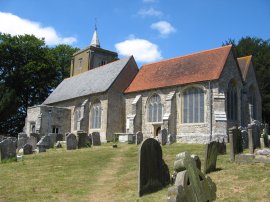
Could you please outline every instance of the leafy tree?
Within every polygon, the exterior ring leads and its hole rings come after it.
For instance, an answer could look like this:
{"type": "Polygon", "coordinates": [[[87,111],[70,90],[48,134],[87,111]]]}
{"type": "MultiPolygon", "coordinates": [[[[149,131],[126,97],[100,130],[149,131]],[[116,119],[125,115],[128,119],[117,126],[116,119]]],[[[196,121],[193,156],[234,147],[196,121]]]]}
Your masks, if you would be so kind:
{"type": "Polygon", "coordinates": [[[250,55],[254,56],[253,57],[253,62],[255,69],[257,79],[261,93],[262,97],[262,112],[263,120],[267,122],[270,122],[270,40],[264,40],[260,38],[252,37],[245,37],[240,39],[237,44],[234,39],[230,39],[224,43],[223,44],[223,45],[232,44],[234,45],[238,56],[239,57],[250,55]]]}
{"type": "Polygon", "coordinates": [[[0,133],[15,135],[23,129],[27,108],[34,105],[42,103],[59,83],[66,75],[66,69],[70,66],[70,62],[66,63],[68,57],[72,55],[75,49],[65,45],[60,45],[54,48],[50,48],[45,45],[44,39],[39,39],[32,35],[14,36],[7,34],[0,34],[0,116],[0,133]]]}

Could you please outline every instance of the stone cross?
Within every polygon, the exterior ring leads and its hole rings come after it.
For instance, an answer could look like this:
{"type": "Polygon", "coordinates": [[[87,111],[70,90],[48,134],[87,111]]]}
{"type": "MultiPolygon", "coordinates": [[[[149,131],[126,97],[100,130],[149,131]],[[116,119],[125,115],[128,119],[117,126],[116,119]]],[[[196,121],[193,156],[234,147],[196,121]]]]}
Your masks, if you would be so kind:
{"type": "Polygon", "coordinates": [[[144,140],[141,145],[139,151],[139,165],[138,188],[138,195],[141,196],[147,193],[151,193],[161,189],[165,186],[169,184],[170,180],[170,176],[168,166],[167,166],[162,158],[162,150],[160,145],[158,141],[152,138],[147,138],[149,139],[144,140]]]}

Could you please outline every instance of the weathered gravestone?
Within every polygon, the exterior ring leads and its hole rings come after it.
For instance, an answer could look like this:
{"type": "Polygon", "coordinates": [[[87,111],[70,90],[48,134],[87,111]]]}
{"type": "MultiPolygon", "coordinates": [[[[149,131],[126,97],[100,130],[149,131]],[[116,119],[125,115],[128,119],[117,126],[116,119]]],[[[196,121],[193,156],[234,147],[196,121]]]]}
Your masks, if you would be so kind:
{"type": "Polygon", "coordinates": [[[93,132],[92,135],[92,142],[93,146],[100,146],[101,144],[100,136],[99,132],[93,132]]]}
{"type": "Polygon", "coordinates": [[[49,133],[48,135],[50,139],[50,146],[48,147],[53,148],[54,148],[54,146],[56,142],[56,138],[57,134],[55,133],[49,133]]]}
{"type": "Polygon", "coordinates": [[[205,177],[203,173],[198,169],[195,161],[188,152],[184,152],[176,155],[176,159],[174,163],[174,168],[175,172],[177,172],[174,186],[170,187],[168,190],[167,198],[167,202],[180,202],[184,201],[189,202],[210,202],[216,199],[216,185],[212,182],[211,178],[207,176],[205,177]]]}
{"type": "Polygon", "coordinates": [[[5,160],[12,159],[16,160],[16,142],[11,139],[12,138],[6,138],[8,139],[4,139],[1,143],[0,141],[0,155],[1,161],[5,160]]]}
{"type": "Polygon", "coordinates": [[[43,136],[42,136],[40,140],[37,144],[37,146],[43,146],[46,148],[44,149],[49,149],[51,145],[51,141],[49,136],[47,135],[43,136]]]}
{"type": "Polygon", "coordinates": [[[248,148],[248,134],[247,130],[241,130],[241,132],[243,140],[243,147],[244,149],[248,148]]]}
{"type": "Polygon", "coordinates": [[[140,131],[139,130],[136,134],[136,144],[139,145],[143,140],[143,133],[140,131]]]}
{"type": "Polygon", "coordinates": [[[27,141],[28,142],[26,143],[31,145],[33,150],[35,150],[37,147],[37,141],[36,137],[32,136],[31,135],[27,141]]]}
{"type": "Polygon", "coordinates": [[[23,154],[25,155],[32,154],[33,153],[33,149],[32,145],[28,144],[25,144],[23,147],[23,154]]]}
{"type": "Polygon", "coordinates": [[[88,147],[91,147],[92,143],[92,135],[90,133],[87,137],[87,143],[86,143],[88,147]]]}
{"type": "Polygon", "coordinates": [[[139,151],[139,165],[138,188],[138,192],[139,196],[142,196],[143,194],[150,193],[154,192],[161,189],[170,183],[170,176],[168,166],[167,166],[162,158],[162,150],[160,145],[158,141],[152,138],[147,138],[149,139],[144,140],[141,145],[139,151]]]}
{"type": "Polygon", "coordinates": [[[226,154],[226,144],[223,139],[223,142],[217,142],[218,152],[218,154],[222,154],[220,155],[226,154]]]}
{"type": "Polygon", "coordinates": [[[76,136],[73,134],[71,133],[67,135],[66,140],[66,144],[67,150],[73,150],[77,149],[78,145],[78,142],[76,136]]]}
{"type": "Polygon", "coordinates": [[[56,142],[61,141],[63,141],[63,134],[57,134],[56,137],[56,142]]]}
{"type": "Polygon", "coordinates": [[[23,146],[27,143],[28,137],[26,133],[19,133],[18,136],[18,144],[17,142],[18,146],[17,147],[19,151],[22,147],[23,149],[23,146]]]}
{"type": "Polygon", "coordinates": [[[255,150],[253,139],[254,141],[253,136],[253,127],[250,125],[248,125],[248,143],[249,153],[252,154],[254,153],[254,148],[255,150]]]}
{"type": "Polygon", "coordinates": [[[167,129],[162,129],[160,134],[158,136],[159,142],[162,144],[160,145],[165,145],[167,142],[168,134],[167,129]]]}
{"type": "Polygon", "coordinates": [[[212,142],[206,145],[205,152],[204,170],[205,175],[206,174],[216,170],[216,166],[218,151],[218,143],[214,141],[215,142],[212,142]]]}
{"type": "Polygon", "coordinates": [[[78,146],[79,150],[81,148],[87,147],[87,133],[83,131],[77,131],[78,142],[78,146]]]}
{"type": "Polygon", "coordinates": [[[47,146],[45,145],[44,141],[42,141],[40,140],[37,144],[37,149],[39,153],[43,152],[47,152],[46,151],[47,146]]]}
{"type": "Polygon", "coordinates": [[[136,138],[134,134],[128,134],[128,144],[134,144],[136,140],[136,138]]]}
{"type": "Polygon", "coordinates": [[[38,133],[30,133],[30,138],[32,136],[36,138],[37,142],[39,142],[41,138],[41,135],[38,133]]]}

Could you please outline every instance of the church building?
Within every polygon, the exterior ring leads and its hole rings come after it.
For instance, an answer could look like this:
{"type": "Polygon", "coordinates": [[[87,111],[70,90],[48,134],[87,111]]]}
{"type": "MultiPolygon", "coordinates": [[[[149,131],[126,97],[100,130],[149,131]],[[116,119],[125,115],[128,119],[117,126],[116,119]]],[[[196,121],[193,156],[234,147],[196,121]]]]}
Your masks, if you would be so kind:
{"type": "Polygon", "coordinates": [[[65,79],[41,105],[28,108],[24,131],[28,134],[37,133],[44,135],[48,133],[64,133],[82,130],[88,133],[99,132],[102,142],[111,141],[114,133],[134,133],[141,131],[145,137],[156,137],[164,128],[180,142],[197,143],[207,143],[213,140],[228,142],[228,128],[236,125],[245,127],[254,120],[261,121],[261,97],[256,78],[251,56],[237,58],[234,51],[234,47],[230,45],[161,61],[144,65],[139,70],[133,56],[119,59],[117,53],[101,48],[96,30],[95,31],[90,46],[75,53],[71,61],[70,78],[65,79]]]}

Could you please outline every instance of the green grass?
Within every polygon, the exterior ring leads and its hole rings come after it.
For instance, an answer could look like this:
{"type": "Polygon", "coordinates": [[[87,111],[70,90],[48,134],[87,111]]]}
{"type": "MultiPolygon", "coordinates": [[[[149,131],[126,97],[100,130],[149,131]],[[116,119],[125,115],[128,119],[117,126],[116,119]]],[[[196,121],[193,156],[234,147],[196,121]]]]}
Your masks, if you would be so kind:
{"type": "MultiPolygon", "coordinates": [[[[138,145],[118,144],[118,148],[114,149],[111,144],[106,144],[99,147],[89,148],[71,151],[67,151],[64,149],[53,149],[49,150],[45,153],[36,154],[24,156],[23,161],[15,162],[0,163],[0,201],[150,201],[166,201],[167,187],[157,192],[138,198],[137,191],[138,145]]],[[[217,201],[270,201],[270,165],[259,164],[249,165],[241,165],[229,162],[229,154],[218,156],[217,166],[221,170],[208,174],[217,185],[217,201]]],[[[163,147],[163,157],[168,166],[172,174],[175,155],[180,152],[187,151],[198,154],[202,162],[202,169],[204,158],[204,145],[177,144],[163,147]]]]}

